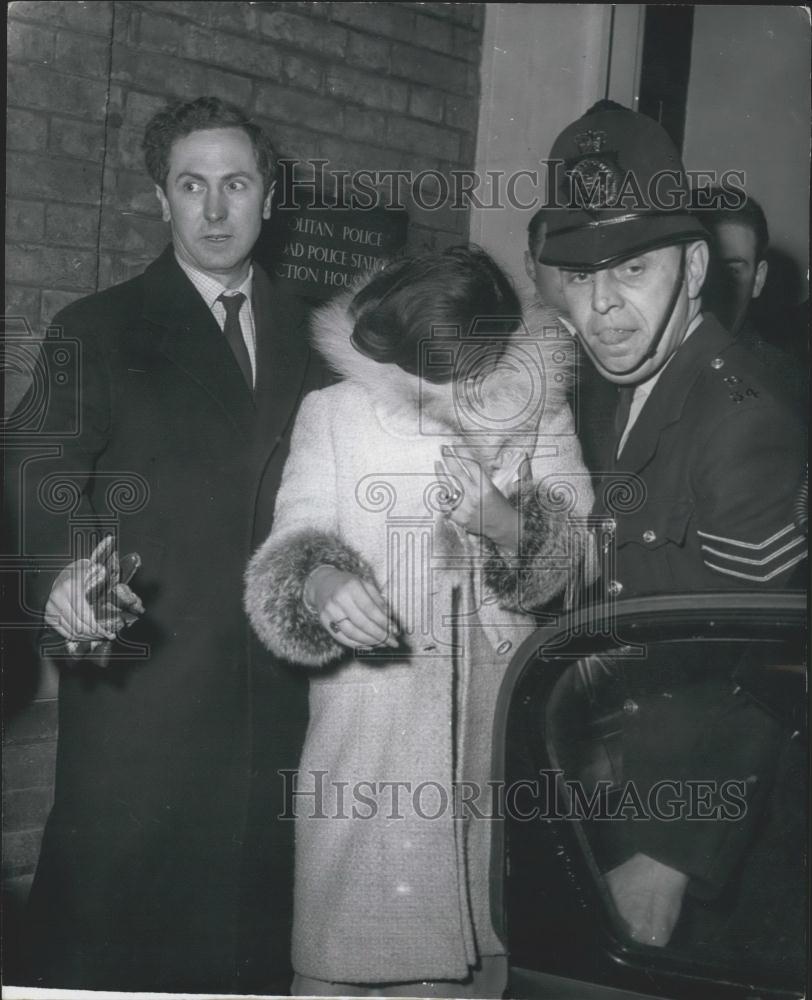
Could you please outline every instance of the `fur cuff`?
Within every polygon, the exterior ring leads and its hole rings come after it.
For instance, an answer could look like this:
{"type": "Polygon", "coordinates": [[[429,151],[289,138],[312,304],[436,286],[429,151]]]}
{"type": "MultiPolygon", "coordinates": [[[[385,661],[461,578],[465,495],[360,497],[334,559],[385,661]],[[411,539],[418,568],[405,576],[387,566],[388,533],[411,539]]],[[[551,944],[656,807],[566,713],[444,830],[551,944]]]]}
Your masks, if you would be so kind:
{"type": "Polygon", "coordinates": [[[485,584],[498,598],[500,606],[528,614],[546,604],[576,579],[581,558],[572,548],[577,542],[575,537],[570,538],[566,515],[552,512],[542,507],[535,484],[531,484],[508,496],[509,502],[520,511],[520,544],[518,556],[507,555],[488,539],[484,539],[486,550],[484,573],[485,584]]]}
{"type": "Polygon", "coordinates": [[[322,666],[346,654],[347,648],[334,640],[315,617],[304,607],[303,592],[306,578],[313,569],[322,564],[328,564],[371,581],[375,578],[367,564],[335,535],[316,531],[306,531],[291,536],[276,544],[270,539],[253,556],[246,571],[244,605],[252,626],[262,642],[276,655],[292,662],[309,666],[322,666]]]}

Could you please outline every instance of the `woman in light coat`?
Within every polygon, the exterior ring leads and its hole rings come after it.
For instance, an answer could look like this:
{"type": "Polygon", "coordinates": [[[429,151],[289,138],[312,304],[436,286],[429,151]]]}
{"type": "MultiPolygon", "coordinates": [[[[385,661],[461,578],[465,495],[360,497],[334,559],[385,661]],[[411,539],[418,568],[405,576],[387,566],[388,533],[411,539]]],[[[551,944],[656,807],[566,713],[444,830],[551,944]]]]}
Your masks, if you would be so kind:
{"type": "Polygon", "coordinates": [[[300,409],[269,538],[255,554],[247,571],[246,609],[259,636],[274,653],[311,669],[310,724],[294,796],[297,828],[293,962],[296,993],[326,995],[394,994],[500,996],[506,984],[505,948],[492,929],[488,895],[490,831],[497,805],[488,793],[493,717],[497,692],[512,653],[535,627],[531,611],[581,583],[586,518],[593,499],[567,403],[568,339],[547,312],[523,319],[510,282],[482,250],[461,247],[393,263],[359,290],[324,307],[314,319],[315,344],[343,381],[308,396],[300,409]]]}

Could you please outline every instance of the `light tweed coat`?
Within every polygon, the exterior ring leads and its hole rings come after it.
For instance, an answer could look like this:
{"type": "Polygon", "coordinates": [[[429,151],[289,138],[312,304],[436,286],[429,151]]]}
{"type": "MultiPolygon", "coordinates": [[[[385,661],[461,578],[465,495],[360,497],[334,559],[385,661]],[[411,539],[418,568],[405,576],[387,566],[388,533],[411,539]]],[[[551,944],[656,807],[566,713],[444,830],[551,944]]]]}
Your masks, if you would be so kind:
{"type": "Polygon", "coordinates": [[[593,499],[564,394],[568,372],[567,337],[549,313],[532,313],[496,372],[483,380],[447,385],[433,384],[362,356],[351,345],[345,296],[321,310],[314,323],[316,345],[344,381],[308,396],[300,409],[276,507],[273,533],[252,559],[247,572],[246,607],[256,632],[273,652],[311,671],[310,722],[297,787],[297,834],[293,964],[300,975],[343,983],[465,978],[479,956],[504,953],[489,919],[488,877],[489,821],[466,825],[452,807],[454,782],[489,779],[492,705],[511,655],[535,626],[519,609],[537,607],[573,585],[582,562],[583,524],[593,499]],[[306,575],[322,562],[339,566],[378,583],[401,626],[402,646],[384,659],[349,655],[306,610],[301,599],[306,575]],[[505,561],[492,543],[461,530],[443,516],[434,464],[446,444],[466,444],[522,514],[521,563],[505,561]],[[518,467],[528,457],[533,476],[518,486],[518,467]]]}

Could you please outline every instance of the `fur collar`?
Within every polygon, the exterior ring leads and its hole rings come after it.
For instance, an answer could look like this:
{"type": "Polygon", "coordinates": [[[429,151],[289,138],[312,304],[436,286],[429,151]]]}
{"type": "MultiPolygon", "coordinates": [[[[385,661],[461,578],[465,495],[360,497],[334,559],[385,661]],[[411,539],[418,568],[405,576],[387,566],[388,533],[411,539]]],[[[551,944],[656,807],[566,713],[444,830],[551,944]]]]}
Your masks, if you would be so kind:
{"type": "Polygon", "coordinates": [[[376,362],[357,351],[349,340],[354,326],[347,310],[352,298],[371,276],[365,276],[346,292],[336,297],[315,312],[312,321],[312,342],[334,372],[363,388],[372,397],[378,411],[390,416],[414,421],[419,411],[420,425],[425,433],[427,421],[465,437],[472,421],[478,425],[477,436],[482,437],[482,422],[477,415],[486,415],[496,437],[508,437],[510,431],[544,433],[544,417],[559,411],[565,404],[567,387],[571,384],[574,361],[572,338],[560,323],[554,311],[535,302],[526,306],[522,326],[513,336],[497,367],[484,378],[445,384],[436,384],[407,373],[397,365],[376,362]]]}

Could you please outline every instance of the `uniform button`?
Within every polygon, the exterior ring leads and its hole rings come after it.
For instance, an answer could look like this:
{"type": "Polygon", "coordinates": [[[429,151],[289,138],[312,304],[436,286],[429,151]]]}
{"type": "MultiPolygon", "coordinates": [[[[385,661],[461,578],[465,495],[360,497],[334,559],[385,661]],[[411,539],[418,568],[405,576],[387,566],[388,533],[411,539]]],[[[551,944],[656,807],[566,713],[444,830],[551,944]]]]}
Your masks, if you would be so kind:
{"type": "Polygon", "coordinates": [[[623,589],[623,585],[620,581],[612,580],[609,584],[607,589],[610,595],[615,596],[619,595],[623,589]]]}
{"type": "Polygon", "coordinates": [[[617,524],[615,519],[605,519],[601,524],[602,530],[608,533],[612,533],[616,530],[617,524]]]}
{"type": "Polygon", "coordinates": [[[717,357],[712,359],[710,363],[711,368],[715,370],[719,370],[723,367],[725,362],[722,358],[717,357]]]}
{"type": "Polygon", "coordinates": [[[632,715],[636,714],[639,710],[639,705],[635,701],[631,699],[627,699],[624,703],[623,707],[623,711],[628,715],[632,715]]]}
{"type": "Polygon", "coordinates": [[[512,642],[508,640],[504,640],[497,646],[497,653],[502,654],[509,652],[512,648],[512,642]]]}
{"type": "Polygon", "coordinates": [[[647,543],[653,543],[656,539],[656,534],[652,529],[648,529],[643,532],[642,539],[647,543]]]}

